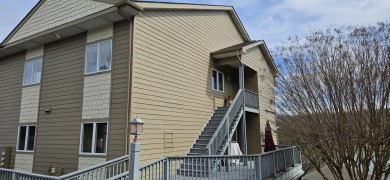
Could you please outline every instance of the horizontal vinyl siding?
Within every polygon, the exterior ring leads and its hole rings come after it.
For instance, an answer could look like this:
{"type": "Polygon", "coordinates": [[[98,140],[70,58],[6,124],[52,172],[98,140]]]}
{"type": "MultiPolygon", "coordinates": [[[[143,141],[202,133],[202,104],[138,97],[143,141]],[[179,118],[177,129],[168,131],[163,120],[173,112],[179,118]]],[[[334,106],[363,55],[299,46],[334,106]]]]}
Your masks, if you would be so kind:
{"type": "Polygon", "coordinates": [[[129,28],[130,26],[129,21],[123,21],[114,24],[113,58],[112,79],[111,99],[110,112],[110,129],[109,134],[108,159],[113,159],[117,157],[122,156],[126,154],[126,139],[127,109],[128,95],[129,65],[130,43],[130,32],[129,28]]]}
{"type": "Polygon", "coordinates": [[[43,110],[39,112],[36,146],[35,150],[34,167],[33,172],[45,174],[48,166],[64,168],[64,173],[68,173],[77,170],[78,163],[79,145],[81,115],[83,95],[84,62],[86,38],[86,34],[81,34],[45,45],[45,53],[42,76],[40,104],[40,110],[51,108],[51,112],[46,114],[43,110]]]}
{"type": "Polygon", "coordinates": [[[226,88],[225,94],[211,90],[211,68],[215,68],[209,53],[244,41],[243,40],[227,12],[221,11],[147,11],[136,17],[134,46],[132,94],[132,102],[131,117],[138,117],[144,120],[144,134],[139,137],[142,144],[141,160],[143,163],[166,155],[182,155],[186,153],[217,106],[221,106],[228,93],[232,94],[232,87],[226,88]],[[174,132],[174,148],[164,148],[164,131],[174,132]]]}
{"type": "MultiPolygon", "coordinates": [[[[271,123],[275,123],[275,114],[267,111],[271,111],[275,112],[275,106],[270,104],[270,100],[275,98],[274,87],[274,78],[273,74],[264,57],[259,47],[255,47],[247,51],[247,53],[242,56],[242,61],[243,59],[244,64],[248,66],[257,72],[259,98],[260,112],[260,128],[263,133],[265,128],[266,122],[268,119],[271,123]]],[[[276,142],[276,139],[273,140],[276,142]]]]}
{"type": "Polygon", "coordinates": [[[15,149],[16,145],[18,128],[20,112],[22,89],[23,76],[24,72],[25,52],[23,52],[0,59],[0,124],[0,147],[12,147],[11,151],[10,162],[10,168],[14,168],[15,156],[15,149]]]}

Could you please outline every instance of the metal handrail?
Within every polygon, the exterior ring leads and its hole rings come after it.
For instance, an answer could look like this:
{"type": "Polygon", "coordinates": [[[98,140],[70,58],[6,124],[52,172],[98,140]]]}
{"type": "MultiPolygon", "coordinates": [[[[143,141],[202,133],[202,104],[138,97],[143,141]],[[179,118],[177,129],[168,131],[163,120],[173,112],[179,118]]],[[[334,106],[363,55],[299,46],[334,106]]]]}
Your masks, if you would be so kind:
{"type": "Polygon", "coordinates": [[[126,172],[127,170],[125,167],[128,163],[124,163],[129,160],[129,156],[127,155],[125,155],[118,158],[110,160],[106,162],[96,165],[90,167],[77,171],[67,174],[60,176],[59,179],[70,179],[85,175],[86,174],[90,175],[91,172],[96,170],[99,169],[105,168],[117,165],[118,164],[124,162],[123,164],[126,165],[122,168],[125,168],[126,172]]]}
{"type": "Polygon", "coordinates": [[[119,174],[115,176],[109,178],[106,180],[116,180],[121,179],[119,180],[123,179],[127,179],[127,178],[129,174],[129,172],[125,172],[120,174],[119,174]]]}
{"type": "Polygon", "coordinates": [[[210,158],[227,157],[244,157],[263,156],[274,153],[280,151],[282,151],[297,148],[297,146],[290,146],[285,148],[273,151],[271,151],[259,154],[243,155],[208,155],[190,156],[167,156],[161,159],[169,158],[167,159],[176,158],[182,158],[186,157],[195,158],[210,158]]]}
{"type": "MultiPolygon", "coordinates": [[[[178,156],[172,156],[164,157],[158,160],[153,161],[140,167],[138,171],[149,169],[148,171],[144,171],[145,173],[144,177],[139,177],[142,179],[174,179],[184,177],[182,176],[196,175],[199,171],[211,175],[209,179],[220,179],[223,174],[222,170],[218,170],[205,168],[198,168],[201,167],[210,167],[210,162],[216,162],[225,161],[224,165],[219,166],[231,166],[229,162],[234,162],[237,167],[232,169],[232,171],[227,172],[229,176],[238,177],[246,173],[246,175],[257,179],[264,179],[274,177],[279,173],[285,171],[290,167],[297,168],[300,163],[301,165],[301,156],[299,148],[295,146],[291,146],[285,148],[260,154],[250,155],[230,155],[178,156]],[[190,169],[180,169],[187,166],[192,168],[190,169]],[[215,177],[212,173],[216,173],[215,177]],[[182,163],[188,163],[186,165],[182,163]]],[[[56,177],[36,174],[0,168],[0,178],[23,179],[46,180],[61,180],[68,179],[63,176],[61,177],[56,177]]],[[[125,171],[109,177],[103,177],[103,179],[116,180],[127,180],[129,175],[129,171],[125,171]]],[[[102,167],[112,164],[121,160],[128,159],[128,155],[118,158],[99,165],[102,167]]],[[[98,177],[92,177],[89,176],[77,178],[80,179],[102,179],[102,176],[98,177]]],[[[95,166],[87,169],[93,169],[98,166],[95,166]]],[[[70,176],[71,174],[66,175],[70,176]]]]}
{"type": "MultiPolygon", "coordinates": [[[[207,145],[205,149],[210,149],[210,147],[214,142],[217,136],[221,130],[223,126],[226,122],[229,115],[235,104],[240,96],[242,92],[242,89],[240,89],[237,93],[232,103],[229,107],[227,111],[222,120],[217,129],[214,133],[212,137],[207,145]]],[[[229,133],[228,131],[227,133],[229,133]]]]}
{"type": "Polygon", "coordinates": [[[164,160],[168,158],[167,157],[163,157],[157,160],[155,160],[141,166],[140,166],[139,170],[140,168],[140,170],[148,167],[159,162],[164,160]]]}
{"type": "Polygon", "coordinates": [[[59,177],[44,175],[31,173],[14,170],[1,168],[0,169],[0,177],[5,176],[6,176],[6,173],[9,173],[11,177],[13,177],[15,179],[23,179],[23,177],[26,178],[32,178],[42,180],[57,180],[58,178],[59,177]]]}

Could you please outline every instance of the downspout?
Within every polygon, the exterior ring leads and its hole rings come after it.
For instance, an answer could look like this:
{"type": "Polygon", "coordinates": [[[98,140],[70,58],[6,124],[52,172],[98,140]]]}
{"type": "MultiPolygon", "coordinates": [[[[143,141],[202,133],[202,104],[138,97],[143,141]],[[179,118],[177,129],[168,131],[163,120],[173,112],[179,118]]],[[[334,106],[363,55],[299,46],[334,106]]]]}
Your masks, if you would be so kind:
{"type": "Polygon", "coordinates": [[[132,87],[133,67],[133,63],[134,37],[135,16],[131,19],[130,24],[129,30],[130,38],[129,36],[130,41],[129,48],[129,63],[128,67],[129,69],[128,88],[128,97],[127,106],[126,133],[126,139],[125,154],[129,154],[130,153],[129,150],[130,138],[128,130],[129,123],[128,122],[131,117],[130,118],[131,114],[132,91],[132,87]]]}
{"type": "Polygon", "coordinates": [[[238,49],[237,51],[237,58],[239,59],[240,63],[239,67],[240,83],[241,81],[240,85],[242,90],[243,96],[243,112],[241,128],[241,137],[243,146],[242,149],[244,155],[247,155],[247,145],[246,128],[246,113],[245,109],[246,103],[245,95],[244,76],[244,64],[243,64],[238,52],[238,49]]]}

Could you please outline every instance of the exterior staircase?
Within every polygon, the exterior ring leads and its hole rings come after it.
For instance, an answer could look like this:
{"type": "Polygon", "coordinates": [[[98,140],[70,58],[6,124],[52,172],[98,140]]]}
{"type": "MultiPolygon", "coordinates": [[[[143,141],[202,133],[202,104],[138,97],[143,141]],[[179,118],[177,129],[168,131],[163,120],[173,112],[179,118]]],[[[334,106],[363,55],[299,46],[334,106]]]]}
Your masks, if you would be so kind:
{"type": "Polygon", "coordinates": [[[177,174],[184,176],[201,177],[207,177],[211,174],[219,167],[220,161],[218,161],[202,158],[196,158],[197,156],[214,155],[223,155],[227,149],[243,113],[243,94],[240,89],[232,103],[229,107],[218,107],[215,111],[203,130],[197,139],[187,155],[190,157],[194,156],[194,159],[189,159],[181,163],[179,168],[177,170],[177,174]]]}
{"type": "Polygon", "coordinates": [[[208,153],[205,148],[214,134],[222,120],[228,109],[228,107],[218,107],[214,113],[197,139],[195,143],[187,155],[190,156],[194,156],[207,155],[208,153]]]}

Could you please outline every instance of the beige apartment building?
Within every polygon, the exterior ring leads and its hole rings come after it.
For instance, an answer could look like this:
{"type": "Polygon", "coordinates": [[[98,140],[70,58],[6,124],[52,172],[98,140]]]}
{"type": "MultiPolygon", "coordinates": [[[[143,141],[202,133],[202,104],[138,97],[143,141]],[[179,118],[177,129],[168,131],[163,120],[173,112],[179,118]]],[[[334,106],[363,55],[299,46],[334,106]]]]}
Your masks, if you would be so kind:
{"type": "Polygon", "coordinates": [[[221,154],[226,153],[227,146],[222,144],[220,149],[213,151],[204,148],[219,130],[220,124],[230,111],[231,104],[238,102],[241,97],[245,98],[244,104],[236,109],[235,119],[230,126],[231,134],[226,137],[227,143],[238,142],[243,153],[252,154],[261,152],[261,135],[267,120],[275,122],[274,85],[278,72],[264,41],[254,41],[250,39],[233,7],[224,6],[115,0],[40,0],[37,4],[0,45],[0,152],[4,152],[5,158],[3,167],[42,174],[51,174],[47,171],[52,167],[56,168],[56,175],[64,174],[128,154],[128,145],[132,138],[127,133],[128,120],[137,116],[144,121],[144,134],[138,138],[141,143],[141,164],[165,156],[174,155],[221,154]]]}

